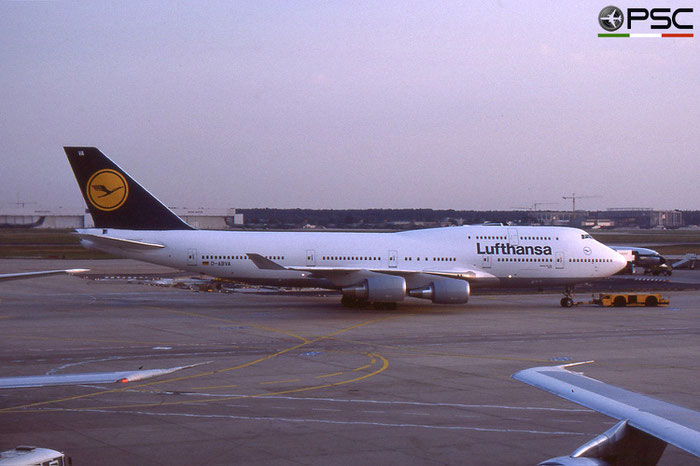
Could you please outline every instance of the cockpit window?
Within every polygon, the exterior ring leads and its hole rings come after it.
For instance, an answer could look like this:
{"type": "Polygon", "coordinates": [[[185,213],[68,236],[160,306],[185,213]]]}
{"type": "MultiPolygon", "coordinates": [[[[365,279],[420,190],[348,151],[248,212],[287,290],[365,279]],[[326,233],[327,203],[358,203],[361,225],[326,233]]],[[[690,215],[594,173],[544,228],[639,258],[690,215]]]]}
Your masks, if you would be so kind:
{"type": "Polygon", "coordinates": [[[583,239],[592,239],[591,235],[587,234],[582,234],[581,237],[583,239]]]}

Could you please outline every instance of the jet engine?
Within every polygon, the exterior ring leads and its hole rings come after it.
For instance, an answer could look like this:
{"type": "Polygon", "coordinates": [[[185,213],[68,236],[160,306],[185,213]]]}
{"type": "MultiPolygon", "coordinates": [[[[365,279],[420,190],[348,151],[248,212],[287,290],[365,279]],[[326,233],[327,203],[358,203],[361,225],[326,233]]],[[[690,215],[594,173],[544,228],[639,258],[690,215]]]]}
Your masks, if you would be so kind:
{"type": "Polygon", "coordinates": [[[667,444],[662,440],[628,425],[628,420],[623,420],[603,433],[576,449],[571,455],[554,458],[542,462],[537,466],[610,466],[619,465],[652,466],[657,464],[667,444]]]}
{"type": "Polygon", "coordinates": [[[538,464],[538,466],[611,466],[611,463],[598,459],[594,458],[578,457],[576,458],[568,456],[564,456],[547,460],[538,464]]]}
{"type": "Polygon", "coordinates": [[[353,299],[364,301],[384,303],[395,303],[403,300],[406,294],[406,283],[403,277],[388,275],[376,275],[366,279],[359,285],[342,288],[343,297],[353,299]]]}
{"type": "Polygon", "coordinates": [[[409,292],[409,296],[426,299],[431,299],[433,303],[440,304],[463,304],[468,302],[470,291],[469,281],[446,278],[434,280],[428,287],[411,290],[409,292]]]}

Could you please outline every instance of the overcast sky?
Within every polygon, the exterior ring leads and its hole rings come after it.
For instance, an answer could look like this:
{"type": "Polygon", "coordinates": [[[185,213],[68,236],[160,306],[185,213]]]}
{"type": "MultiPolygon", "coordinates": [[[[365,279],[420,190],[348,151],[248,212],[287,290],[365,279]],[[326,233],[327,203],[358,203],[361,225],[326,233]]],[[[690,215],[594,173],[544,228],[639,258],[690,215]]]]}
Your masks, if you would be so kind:
{"type": "MultiPolygon", "coordinates": [[[[67,145],[97,146],[170,207],[412,208],[509,209],[549,201],[539,208],[571,208],[564,195],[600,196],[578,200],[576,208],[638,207],[700,209],[700,39],[599,39],[598,11],[610,2],[516,1],[448,2],[370,1],[256,2],[0,2],[0,209],[18,200],[48,207],[83,207],[83,202],[61,146],[67,145]]],[[[699,31],[700,22],[697,11],[683,18],[699,31]]],[[[694,2],[662,2],[666,6],[694,6],[694,2]]],[[[640,2],[616,6],[657,6],[640,2]]],[[[650,32],[646,26],[631,32],[650,32]]]]}

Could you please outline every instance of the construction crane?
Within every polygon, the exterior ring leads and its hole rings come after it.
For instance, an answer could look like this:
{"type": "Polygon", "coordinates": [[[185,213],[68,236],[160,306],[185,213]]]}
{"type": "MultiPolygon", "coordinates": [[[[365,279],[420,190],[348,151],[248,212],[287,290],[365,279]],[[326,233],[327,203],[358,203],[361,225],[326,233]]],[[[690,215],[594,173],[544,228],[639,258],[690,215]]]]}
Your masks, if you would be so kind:
{"type": "Polygon", "coordinates": [[[599,198],[603,196],[595,195],[580,195],[578,196],[574,193],[573,192],[571,196],[563,196],[562,199],[567,200],[571,199],[572,201],[572,215],[575,215],[576,209],[575,210],[575,205],[576,199],[577,199],[599,198]]]}

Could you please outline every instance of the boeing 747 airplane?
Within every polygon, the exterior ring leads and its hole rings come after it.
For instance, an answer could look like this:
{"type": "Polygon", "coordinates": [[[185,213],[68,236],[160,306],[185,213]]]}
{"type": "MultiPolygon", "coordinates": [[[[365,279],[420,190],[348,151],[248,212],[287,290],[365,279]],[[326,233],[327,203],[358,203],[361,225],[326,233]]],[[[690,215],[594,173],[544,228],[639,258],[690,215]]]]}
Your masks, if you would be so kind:
{"type": "Polygon", "coordinates": [[[574,284],[611,276],[626,266],[625,258],[579,229],[560,227],[470,226],[426,229],[391,233],[219,231],[196,230],[187,224],[134,180],[123,170],[94,147],[64,147],[65,151],[96,227],[77,230],[83,246],[100,250],[115,255],[250,284],[303,287],[318,287],[341,290],[343,305],[354,307],[372,303],[378,307],[391,308],[408,296],[427,299],[440,304],[462,304],[468,302],[471,286],[491,286],[539,288],[548,285],[561,285],[564,289],[561,306],[571,307],[574,284]]]}

